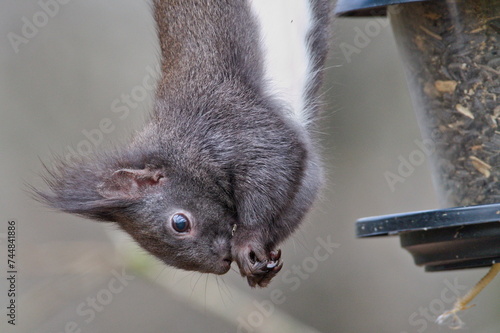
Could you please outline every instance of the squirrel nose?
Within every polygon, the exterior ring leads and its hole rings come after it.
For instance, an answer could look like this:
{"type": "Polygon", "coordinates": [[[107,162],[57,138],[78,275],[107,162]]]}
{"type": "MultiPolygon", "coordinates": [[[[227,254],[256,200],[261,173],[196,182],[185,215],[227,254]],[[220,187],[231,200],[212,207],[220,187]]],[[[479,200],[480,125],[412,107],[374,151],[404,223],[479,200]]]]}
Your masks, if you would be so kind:
{"type": "Polygon", "coordinates": [[[223,262],[229,264],[229,266],[232,262],[232,257],[229,255],[228,255],[222,258],[222,260],[223,262]]]}

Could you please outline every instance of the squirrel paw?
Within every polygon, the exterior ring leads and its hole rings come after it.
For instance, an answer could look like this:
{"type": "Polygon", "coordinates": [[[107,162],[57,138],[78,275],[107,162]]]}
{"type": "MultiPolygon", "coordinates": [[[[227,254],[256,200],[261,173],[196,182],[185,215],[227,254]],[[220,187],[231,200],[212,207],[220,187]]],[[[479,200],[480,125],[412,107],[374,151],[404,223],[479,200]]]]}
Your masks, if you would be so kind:
{"type": "Polygon", "coordinates": [[[262,249],[258,249],[252,246],[247,246],[236,254],[235,258],[240,270],[241,275],[247,278],[248,284],[252,287],[266,287],[277,273],[282,269],[283,264],[280,260],[281,256],[281,250],[277,250],[268,252],[262,249]]]}

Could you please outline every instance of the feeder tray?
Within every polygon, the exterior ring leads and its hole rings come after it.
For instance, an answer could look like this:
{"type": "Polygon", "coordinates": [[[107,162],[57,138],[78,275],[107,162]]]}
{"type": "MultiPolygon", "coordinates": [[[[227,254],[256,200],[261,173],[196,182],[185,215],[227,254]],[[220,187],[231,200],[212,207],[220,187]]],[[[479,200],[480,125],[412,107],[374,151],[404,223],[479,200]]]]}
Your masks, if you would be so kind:
{"type": "Polygon", "coordinates": [[[411,253],[416,264],[425,266],[425,271],[438,271],[489,266],[495,263],[500,263],[500,204],[493,204],[435,210],[389,215],[359,219],[356,224],[356,237],[365,237],[395,235],[399,235],[402,247],[411,253]]]}
{"type": "Polygon", "coordinates": [[[426,271],[438,271],[489,266],[500,262],[500,21],[500,0],[436,0],[432,1],[414,0],[339,0],[336,9],[337,16],[389,16],[403,62],[415,110],[424,141],[428,143],[428,152],[433,178],[443,209],[364,218],[356,222],[356,237],[399,235],[402,247],[411,253],[416,264],[425,266],[426,271]]]}

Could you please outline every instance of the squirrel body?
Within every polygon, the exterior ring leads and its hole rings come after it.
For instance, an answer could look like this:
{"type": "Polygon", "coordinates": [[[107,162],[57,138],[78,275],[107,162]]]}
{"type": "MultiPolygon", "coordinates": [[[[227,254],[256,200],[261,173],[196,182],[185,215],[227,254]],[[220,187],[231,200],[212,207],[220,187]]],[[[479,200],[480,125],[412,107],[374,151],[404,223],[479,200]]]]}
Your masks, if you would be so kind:
{"type": "Polygon", "coordinates": [[[281,268],[280,253],[275,248],[297,228],[314,201],[323,179],[318,153],[311,132],[319,110],[317,96],[327,49],[329,3],[322,0],[277,1],[257,0],[153,0],[153,12],[157,27],[161,53],[161,77],[158,84],[152,118],[130,143],[114,151],[97,153],[93,156],[76,161],[58,161],[56,168],[45,175],[50,190],[37,192],[38,197],[51,207],[92,219],[115,222],[147,250],[167,264],[183,269],[224,275],[230,268],[231,262],[235,261],[251,286],[266,286],[281,268]]]}

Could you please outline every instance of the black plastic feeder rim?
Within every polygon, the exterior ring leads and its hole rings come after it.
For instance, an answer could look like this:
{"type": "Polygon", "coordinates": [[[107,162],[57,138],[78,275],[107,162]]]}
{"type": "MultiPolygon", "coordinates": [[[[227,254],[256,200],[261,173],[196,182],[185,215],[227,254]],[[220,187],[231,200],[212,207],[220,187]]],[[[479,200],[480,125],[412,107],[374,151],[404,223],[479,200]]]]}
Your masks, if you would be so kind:
{"type": "Polygon", "coordinates": [[[495,263],[500,263],[500,203],[498,204],[482,205],[406,213],[364,218],[358,220],[356,224],[356,237],[363,237],[395,235],[400,235],[401,246],[411,253],[416,264],[425,266],[425,271],[438,271],[489,266],[495,263]]]}

